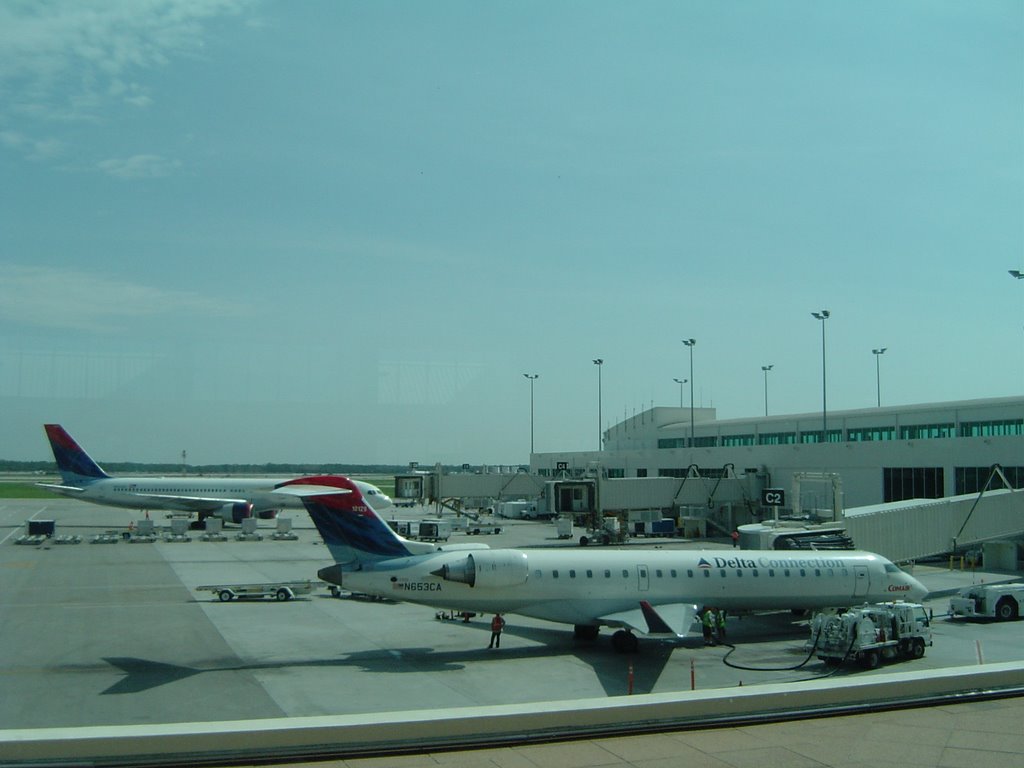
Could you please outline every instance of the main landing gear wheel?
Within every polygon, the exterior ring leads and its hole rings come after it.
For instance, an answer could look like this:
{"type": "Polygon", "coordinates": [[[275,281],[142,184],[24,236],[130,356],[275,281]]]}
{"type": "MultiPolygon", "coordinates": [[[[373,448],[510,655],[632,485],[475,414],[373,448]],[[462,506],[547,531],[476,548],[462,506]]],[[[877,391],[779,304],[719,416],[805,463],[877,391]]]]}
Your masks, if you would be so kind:
{"type": "Polygon", "coordinates": [[[638,640],[636,636],[627,630],[617,630],[612,637],[612,645],[616,652],[623,653],[636,653],[638,649],[638,640]]]}
{"type": "Polygon", "coordinates": [[[580,640],[593,641],[599,636],[600,627],[589,625],[574,625],[574,638],[580,640]]]}

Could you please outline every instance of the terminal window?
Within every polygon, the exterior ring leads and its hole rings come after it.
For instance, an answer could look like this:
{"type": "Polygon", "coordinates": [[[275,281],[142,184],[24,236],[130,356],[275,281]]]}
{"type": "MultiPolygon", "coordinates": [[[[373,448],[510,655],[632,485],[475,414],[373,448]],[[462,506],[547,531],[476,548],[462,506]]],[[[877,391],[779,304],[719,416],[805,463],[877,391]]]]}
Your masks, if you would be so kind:
{"type": "Polygon", "coordinates": [[[883,468],[883,499],[885,503],[910,499],[939,498],[944,497],[944,469],[940,467],[892,468],[883,468]]]}
{"type": "Polygon", "coordinates": [[[745,434],[743,435],[723,435],[721,439],[723,447],[728,447],[749,446],[755,444],[755,435],[751,434],[745,434]]]}
{"type": "Polygon", "coordinates": [[[955,425],[952,423],[942,423],[940,424],[916,425],[901,426],[900,431],[900,438],[905,440],[922,439],[946,438],[954,436],[955,425]]]}
{"type": "MultiPolygon", "coordinates": [[[[808,430],[800,433],[800,443],[805,444],[812,444],[822,442],[822,434],[821,430],[808,430]]],[[[839,443],[843,442],[843,430],[839,429],[827,430],[826,437],[826,442],[833,443],[839,443]]]]}
{"type": "Polygon", "coordinates": [[[887,441],[895,440],[896,435],[896,431],[895,427],[890,426],[888,427],[869,427],[849,429],[847,432],[847,438],[848,442],[887,441]]]}
{"type": "Polygon", "coordinates": [[[1024,419],[1003,420],[979,422],[967,422],[961,423],[959,433],[963,437],[984,437],[1017,436],[1024,434],[1024,419]]]}
{"type": "MultiPolygon", "coordinates": [[[[955,481],[954,494],[959,495],[977,493],[986,488],[986,484],[992,474],[992,467],[956,467],[955,472],[955,481]]],[[[1001,467],[1003,474],[1012,487],[1016,489],[1024,488],[1024,467],[1001,467]]],[[[1001,479],[996,475],[988,487],[990,489],[997,489],[1005,487],[1001,479]]]]}

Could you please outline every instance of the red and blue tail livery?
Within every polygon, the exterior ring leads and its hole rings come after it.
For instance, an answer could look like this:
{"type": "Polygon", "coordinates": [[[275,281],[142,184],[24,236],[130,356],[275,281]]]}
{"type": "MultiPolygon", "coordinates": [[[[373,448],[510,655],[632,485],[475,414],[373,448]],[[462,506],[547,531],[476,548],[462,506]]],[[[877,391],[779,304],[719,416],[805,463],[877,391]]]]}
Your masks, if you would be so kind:
{"type": "Polygon", "coordinates": [[[303,498],[304,505],[323,540],[337,560],[342,558],[360,561],[372,561],[411,556],[410,544],[398,536],[376,512],[392,506],[390,499],[374,485],[342,476],[313,476],[296,479],[281,486],[282,493],[291,489],[303,498]]]}
{"type": "Polygon", "coordinates": [[[75,485],[109,477],[90,456],[86,453],[63,427],[58,424],[45,424],[44,428],[49,441],[60,474],[65,484],[75,485]]]}

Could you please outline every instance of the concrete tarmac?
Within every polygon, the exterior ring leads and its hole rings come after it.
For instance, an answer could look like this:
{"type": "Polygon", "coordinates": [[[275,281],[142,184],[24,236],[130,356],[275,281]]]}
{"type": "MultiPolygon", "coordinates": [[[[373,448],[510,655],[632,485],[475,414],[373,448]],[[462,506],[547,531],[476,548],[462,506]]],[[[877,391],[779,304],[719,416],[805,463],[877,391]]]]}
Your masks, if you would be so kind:
{"type": "MultiPolygon", "coordinates": [[[[5,651],[0,670],[0,728],[201,721],[322,715],[544,701],[724,687],[815,678],[831,672],[817,659],[806,660],[807,622],[784,612],[733,619],[728,632],[737,649],[705,648],[698,634],[683,643],[641,642],[641,653],[627,657],[612,652],[606,633],[595,643],[576,644],[570,628],[511,615],[499,650],[488,650],[489,615],[464,621],[437,618],[435,608],[354,598],[338,599],[319,587],[309,596],[285,602],[267,600],[219,602],[213,594],[195,591],[199,585],[311,579],[331,559],[305,514],[289,512],[298,541],[272,541],[273,521],[262,522],[263,541],[235,541],[236,529],[227,529],[227,542],[203,542],[195,531],[190,542],[93,544],[91,537],[109,530],[121,533],[140,514],[67,500],[35,501],[0,500],[0,629],[5,651]],[[28,519],[53,519],[59,535],[80,534],[82,544],[15,545],[28,519]]],[[[914,574],[933,590],[935,644],[923,658],[867,672],[850,665],[835,675],[882,674],[911,664],[917,669],[1022,659],[1021,624],[955,622],[945,619],[949,591],[978,580],[1006,580],[1013,575],[970,573],[918,566],[914,574]]],[[[500,521],[505,530],[498,536],[454,537],[502,546],[560,546],[551,524],[500,521]]],[[[649,540],[631,546],[730,548],[726,543],[649,540]]]]}

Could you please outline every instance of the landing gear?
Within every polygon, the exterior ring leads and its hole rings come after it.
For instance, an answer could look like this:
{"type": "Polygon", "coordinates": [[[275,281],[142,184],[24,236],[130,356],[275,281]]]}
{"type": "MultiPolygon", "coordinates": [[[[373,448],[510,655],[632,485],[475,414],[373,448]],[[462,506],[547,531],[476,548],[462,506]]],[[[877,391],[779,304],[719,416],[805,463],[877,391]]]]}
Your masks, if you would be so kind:
{"type": "Polygon", "coordinates": [[[617,653],[636,653],[638,649],[638,639],[633,633],[627,630],[617,630],[611,638],[613,647],[617,653]]]}
{"type": "Polygon", "coordinates": [[[593,641],[599,636],[600,627],[591,625],[574,625],[574,638],[578,640],[593,641]]]}

